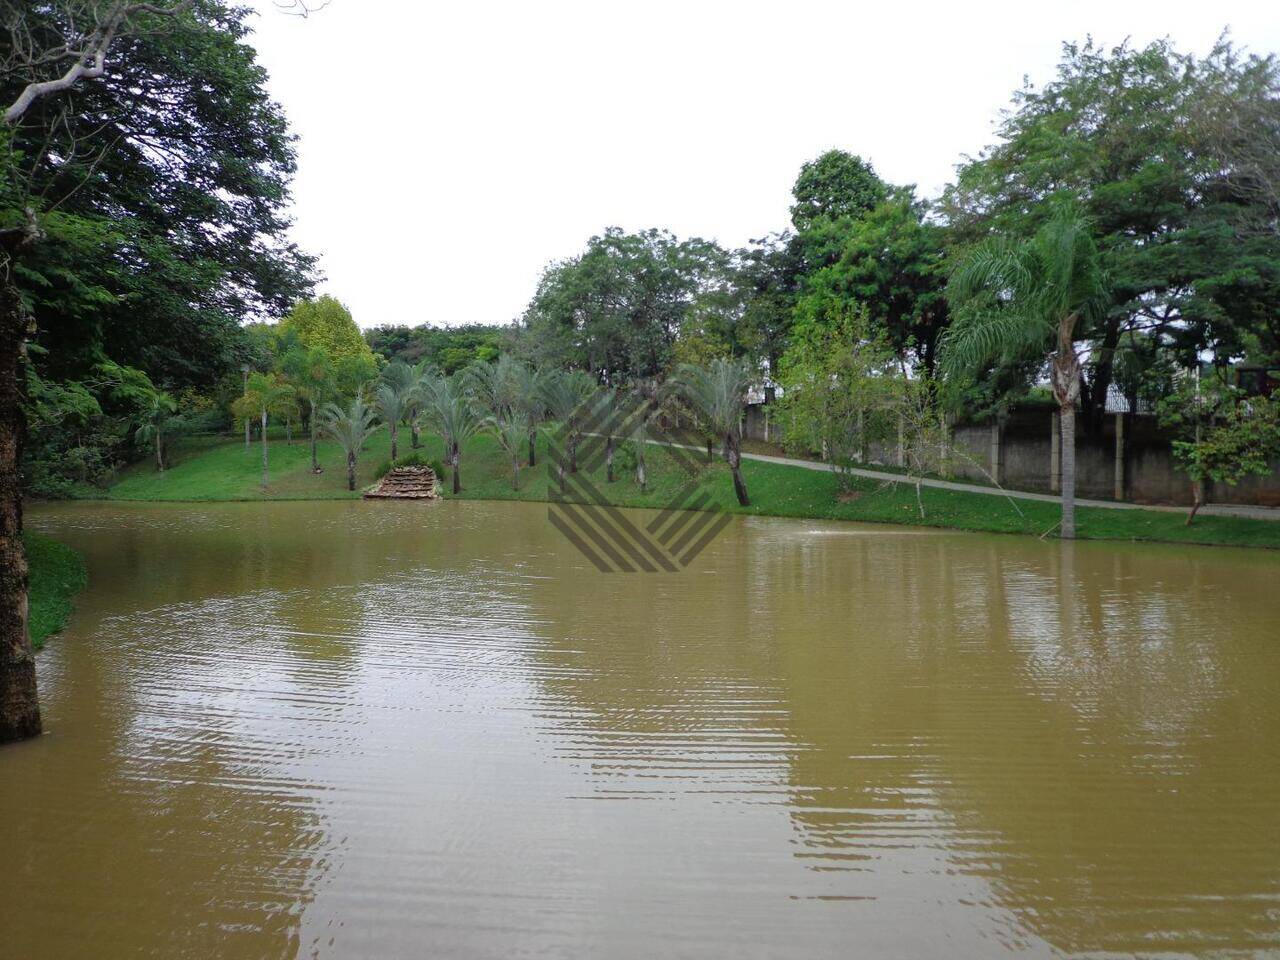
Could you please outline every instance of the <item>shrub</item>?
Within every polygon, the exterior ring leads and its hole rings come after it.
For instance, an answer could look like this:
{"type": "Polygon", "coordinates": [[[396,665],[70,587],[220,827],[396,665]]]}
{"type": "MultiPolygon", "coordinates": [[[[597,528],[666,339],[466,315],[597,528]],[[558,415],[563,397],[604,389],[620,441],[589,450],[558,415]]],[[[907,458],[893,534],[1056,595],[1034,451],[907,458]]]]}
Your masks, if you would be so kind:
{"type": "Polygon", "coordinates": [[[381,463],[375,473],[375,479],[381,479],[394,467],[425,466],[430,467],[438,478],[444,477],[444,468],[438,459],[425,457],[420,451],[413,451],[395,460],[393,465],[391,460],[386,460],[381,463]]]}

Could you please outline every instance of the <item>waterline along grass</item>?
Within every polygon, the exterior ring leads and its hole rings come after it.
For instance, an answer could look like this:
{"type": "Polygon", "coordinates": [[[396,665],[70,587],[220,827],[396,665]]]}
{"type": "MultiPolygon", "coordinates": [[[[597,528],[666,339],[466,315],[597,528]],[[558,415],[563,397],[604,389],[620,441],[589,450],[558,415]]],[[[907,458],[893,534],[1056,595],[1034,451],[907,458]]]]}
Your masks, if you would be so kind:
{"type": "MultiPolygon", "coordinates": [[[[719,508],[731,513],[903,524],[1052,537],[1061,512],[1055,503],[1011,500],[1000,496],[923,487],[920,497],[925,513],[921,516],[914,485],[857,479],[850,495],[841,497],[833,473],[744,459],[742,470],[752,499],[751,507],[737,506],[727,468],[719,459],[703,466],[699,481],[719,508]]],[[[247,453],[241,441],[178,444],[171,468],[161,474],[147,461],[128,467],[112,487],[88,495],[123,500],[210,501],[276,499],[346,499],[360,496],[345,489],[345,468],[340,448],[326,441],[320,445],[321,475],[310,473],[310,449],[304,438],[287,445],[281,436],[270,443],[271,480],[266,493],[261,490],[261,452],[256,442],[247,453]]],[[[1203,515],[1189,528],[1179,512],[1078,507],[1078,534],[1081,538],[1170,542],[1280,548],[1280,522],[1203,515]]],[[[547,500],[555,485],[546,463],[522,469],[520,490],[511,490],[510,462],[491,435],[480,435],[465,444],[461,461],[462,499],[547,500]]],[[[649,489],[641,494],[630,473],[622,469],[614,483],[606,483],[603,465],[588,476],[617,506],[662,508],[687,479],[664,449],[650,446],[647,458],[649,489]]],[[[384,431],[371,441],[360,462],[358,486],[369,485],[389,455],[389,440],[384,431]]],[[[420,453],[436,462],[444,454],[440,438],[424,433],[420,453]]],[[[401,454],[411,452],[402,441],[401,454]]]]}
{"type": "Polygon", "coordinates": [[[40,648],[48,637],[64,628],[72,612],[73,599],[87,583],[87,570],[83,559],[77,551],[43,535],[28,531],[23,535],[29,570],[29,621],[31,638],[35,647],[40,648]]]}

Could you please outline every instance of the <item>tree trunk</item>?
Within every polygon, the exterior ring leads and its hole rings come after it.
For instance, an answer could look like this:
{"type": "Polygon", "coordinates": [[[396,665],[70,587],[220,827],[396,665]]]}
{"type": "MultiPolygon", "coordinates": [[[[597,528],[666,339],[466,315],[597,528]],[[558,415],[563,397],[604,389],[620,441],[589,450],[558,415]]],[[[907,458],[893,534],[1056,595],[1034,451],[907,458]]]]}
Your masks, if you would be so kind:
{"type": "Polygon", "coordinates": [[[26,428],[22,399],[24,341],[30,331],[17,289],[8,281],[0,281],[0,400],[0,743],[32,737],[42,733],[34,658],[28,627],[28,570],[22,538],[22,506],[20,482],[20,466],[26,428]]]}
{"type": "Polygon", "coordinates": [[[415,421],[411,423],[411,449],[416,450],[420,448],[420,425],[415,421]]]}
{"type": "Polygon", "coordinates": [[[1060,413],[1062,453],[1061,457],[1062,489],[1062,518],[1060,536],[1064,539],[1075,539],[1075,533],[1075,406],[1071,405],[1060,408],[1060,413]]]}
{"type": "Polygon", "coordinates": [[[613,435],[608,435],[606,441],[606,474],[607,482],[611,483],[615,481],[614,470],[615,442],[613,435]]]}
{"type": "Polygon", "coordinates": [[[291,417],[286,417],[285,427],[286,425],[286,445],[292,446],[292,434],[291,417]]]}
{"type": "Polygon", "coordinates": [[[245,446],[246,454],[250,451],[251,447],[250,428],[250,418],[246,417],[244,423],[245,446]]]}
{"type": "Polygon", "coordinates": [[[348,491],[355,491],[356,487],[356,470],[357,462],[355,452],[349,452],[347,455],[348,491]]]}
{"type": "Polygon", "coordinates": [[[264,409],[261,416],[261,436],[262,458],[262,489],[264,493],[267,491],[269,478],[268,469],[267,417],[267,411],[264,409]]]}
{"type": "Polygon", "coordinates": [[[397,439],[397,425],[393,423],[389,425],[390,441],[390,456],[393,463],[397,458],[397,439]]]}
{"type": "Polygon", "coordinates": [[[740,471],[740,453],[737,438],[730,432],[725,439],[725,452],[732,474],[735,493],[740,506],[749,506],[750,502],[745,484],[740,471]]]}
{"type": "Polygon", "coordinates": [[[569,473],[578,473],[577,453],[577,437],[571,434],[568,440],[567,444],[569,456],[569,473]]]}
{"type": "Polygon", "coordinates": [[[312,399],[311,404],[310,431],[311,453],[311,468],[314,475],[320,473],[317,456],[316,404],[312,399]]]}
{"type": "Polygon", "coordinates": [[[519,489],[519,469],[520,465],[518,456],[514,455],[512,457],[513,481],[513,490],[518,491],[519,489]]]}
{"type": "Polygon", "coordinates": [[[530,428],[528,436],[528,464],[531,468],[536,466],[536,447],[537,427],[530,428]]]}
{"type": "Polygon", "coordinates": [[[709,464],[713,462],[713,438],[709,436],[706,440],[706,462],[709,464]]]}
{"type": "Polygon", "coordinates": [[[647,484],[646,467],[642,450],[637,456],[637,463],[636,472],[638,485],[641,493],[645,494],[647,484]]]}
{"type": "Polygon", "coordinates": [[[1186,520],[1186,526],[1191,526],[1199,510],[1203,504],[1203,484],[1199,481],[1193,481],[1192,486],[1193,500],[1193,504],[1186,520]]]}
{"type": "Polygon", "coordinates": [[[451,458],[452,478],[452,492],[455,496],[462,491],[460,480],[460,453],[459,444],[452,444],[451,458]]]}
{"type": "Polygon", "coordinates": [[[158,471],[160,472],[164,472],[165,468],[163,457],[163,452],[162,441],[158,432],[155,443],[155,448],[158,471]]]}

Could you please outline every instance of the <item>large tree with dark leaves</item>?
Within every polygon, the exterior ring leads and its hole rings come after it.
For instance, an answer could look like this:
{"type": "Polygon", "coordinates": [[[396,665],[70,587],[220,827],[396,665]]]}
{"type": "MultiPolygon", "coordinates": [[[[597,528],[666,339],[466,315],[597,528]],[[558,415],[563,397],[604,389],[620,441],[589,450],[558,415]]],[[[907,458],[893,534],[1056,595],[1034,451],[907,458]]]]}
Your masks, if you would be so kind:
{"type": "Polygon", "coordinates": [[[522,352],[535,362],[588,370],[608,383],[660,376],[671,366],[673,346],[691,307],[732,281],[730,256],[715,243],[695,238],[681,241],[667,231],[651,230],[632,234],[613,228],[591,239],[584,254],[552,265],[545,272],[522,321],[522,352]]]}
{"type": "Polygon", "coordinates": [[[41,729],[27,623],[27,571],[22,549],[20,466],[26,429],[23,394],[29,341],[39,341],[47,375],[70,378],[106,357],[142,367],[164,384],[209,383],[235,358],[239,320],[250,314],[278,314],[310,286],[310,261],[284,241],[286,192],[294,163],[292,143],[281,110],[266,97],[264,73],[244,41],[246,10],[207,0],[144,3],[121,0],[0,0],[0,104],[6,109],[0,129],[0,585],[0,741],[29,736],[41,729]]]}
{"type": "Polygon", "coordinates": [[[1189,364],[1206,349],[1224,360],[1250,353],[1271,357],[1280,349],[1274,317],[1280,313],[1280,236],[1255,229],[1257,221],[1275,217],[1248,182],[1236,174],[1223,130],[1209,121],[1225,116],[1274,115],[1277,69],[1274,59],[1244,56],[1223,40],[1204,59],[1182,53],[1165,40],[1139,49],[1124,45],[1108,50],[1091,44],[1066,46],[1056,79],[1042,87],[1020,90],[999,129],[1000,142],[964,165],[940,204],[961,253],[992,235],[1032,237],[1063,198],[1078,202],[1095,233],[1112,289],[1112,304],[1084,334],[1094,347],[1083,368],[1082,405],[1090,428],[1098,427],[1118,358],[1129,352],[1151,357],[1151,344],[1189,364]]]}

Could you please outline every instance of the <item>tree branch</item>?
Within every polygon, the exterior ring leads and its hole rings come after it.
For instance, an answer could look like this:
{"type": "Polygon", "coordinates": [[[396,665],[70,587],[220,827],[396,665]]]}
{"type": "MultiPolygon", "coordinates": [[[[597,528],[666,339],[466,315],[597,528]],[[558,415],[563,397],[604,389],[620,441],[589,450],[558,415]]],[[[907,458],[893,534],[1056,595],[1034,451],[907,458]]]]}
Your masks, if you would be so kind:
{"type": "Polygon", "coordinates": [[[10,125],[16,124],[38,99],[70,89],[83,79],[95,79],[103,76],[106,70],[106,58],[121,28],[134,15],[148,13],[163,16],[174,16],[189,8],[193,0],[180,0],[172,5],[164,6],[148,2],[127,3],[122,1],[114,4],[110,11],[89,36],[83,50],[78,53],[76,61],[62,76],[48,80],[29,83],[3,114],[4,122],[10,125]]]}

